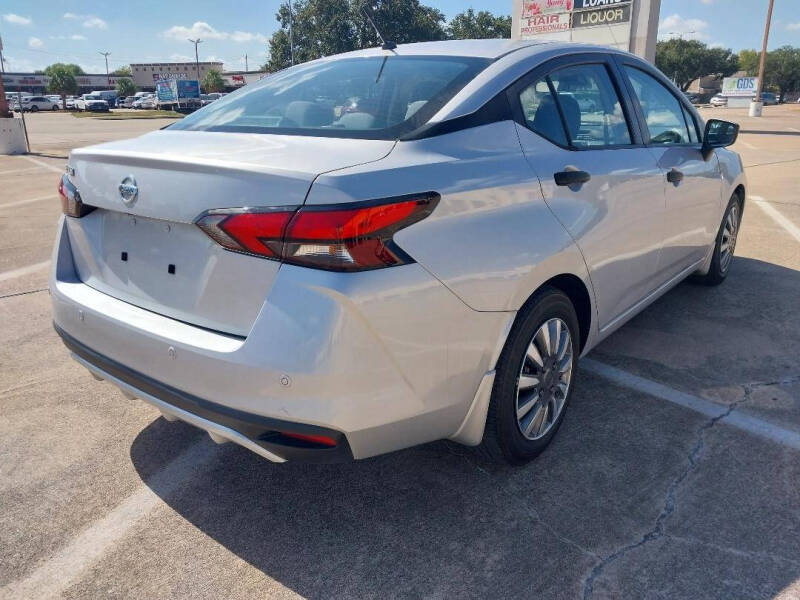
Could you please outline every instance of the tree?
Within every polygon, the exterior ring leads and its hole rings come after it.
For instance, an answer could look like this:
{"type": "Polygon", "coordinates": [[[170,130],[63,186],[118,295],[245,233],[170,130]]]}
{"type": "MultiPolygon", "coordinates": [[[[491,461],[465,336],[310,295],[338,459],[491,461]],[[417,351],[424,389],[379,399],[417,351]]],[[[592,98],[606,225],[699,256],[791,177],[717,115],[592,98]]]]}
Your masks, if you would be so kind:
{"type": "Polygon", "coordinates": [[[800,49],[789,46],[784,46],[767,53],[765,69],[765,84],[778,89],[780,101],[783,101],[784,97],[787,92],[794,91],[800,86],[800,49]]]}
{"type": "Polygon", "coordinates": [[[268,71],[276,71],[290,66],[292,53],[289,41],[289,25],[292,24],[292,38],[295,64],[330,55],[378,45],[380,40],[362,11],[367,11],[385,39],[398,43],[405,43],[446,39],[443,25],[446,19],[440,10],[420,4],[420,0],[300,0],[293,3],[293,14],[291,20],[288,5],[282,4],[276,16],[281,27],[272,36],[269,42],[269,59],[264,68],[268,71]]]}
{"type": "Polygon", "coordinates": [[[716,48],[710,48],[705,44],[696,40],[687,40],[677,38],[666,41],[658,42],[656,50],[656,66],[668,76],[673,78],[676,83],[684,92],[692,82],[701,77],[712,75],[722,77],[730,75],[739,70],[738,58],[730,49],[716,48]]]}
{"type": "Polygon", "coordinates": [[[55,94],[60,94],[62,101],[62,108],[66,111],[66,95],[71,94],[77,94],[78,90],[78,84],[72,71],[68,65],[57,64],[51,66],[46,69],[49,78],[48,87],[48,91],[55,94]]]}
{"type": "Polygon", "coordinates": [[[119,77],[132,77],[132,72],[130,66],[125,65],[115,70],[110,74],[119,77]]]}
{"type": "Polygon", "coordinates": [[[116,90],[118,97],[123,98],[130,96],[132,96],[137,92],[137,88],[133,81],[126,77],[117,79],[116,90]]]}
{"type": "Polygon", "coordinates": [[[54,63],[44,69],[44,74],[48,76],[52,76],[51,73],[55,70],[59,69],[63,67],[68,71],[74,76],[84,75],[84,71],[79,65],[71,63],[54,63]]]}
{"type": "Polygon", "coordinates": [[[203,78],[203,87],[206,93],[219,92],[224,90],[225,85],[224,80],[220,72],[215,69],[210,69],[203,78]]]}
{"type": "Polygon", "coordinates": [[[467,11],[457,14],[449,23],[446,30],[449,38],[454,39],[478,39],[511,38],[511,24],[512,20],[510,16],[496,16],[487,11],[476,12],[470,7],[467,11]]]}
{"type": "Polygon", "coordinates": [[[760,52],[750,49],[743,49],[738,53],[739,68],[744,71],[748,77],[758,76],[760,52]]]}

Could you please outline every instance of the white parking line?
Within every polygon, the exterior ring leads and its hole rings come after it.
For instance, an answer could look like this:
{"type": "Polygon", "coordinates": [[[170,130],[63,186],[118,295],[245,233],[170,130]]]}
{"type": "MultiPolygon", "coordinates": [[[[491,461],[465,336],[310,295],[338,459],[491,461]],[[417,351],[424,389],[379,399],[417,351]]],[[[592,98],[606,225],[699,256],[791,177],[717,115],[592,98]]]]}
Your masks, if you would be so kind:
{"type": "Polygon", "coordinates": [[[800,129],[789,127],[788,129],[792,131],[800,133],[800,129]]]}
{"type": "Polygon", "coordinates": [[[23,579],[10,583],[0,588],[0,596],[7,598],[58,598],[64,590],[151,511],[161,503],[160,496],[168,495],[185,485],[186,481],[218,454],[203,440],[192,445],[152,477],[147,485],[141,486],[106,515],[90,525],[23,579]]]}
{"type": "Polygon", "coordinates": [[[800,243],[800,228],[792,222],[771,204],[759,196],[750,196],[763,211],[792,236],[796,240],[800,243]]]}
{"type": "Polygon", "coordinates": [[[0,176],[9,175],[39,170],[41,167],[38,166],[34,167],[30,167],[19,169],[14,169],[10,170],[0,171],[0,176]]]}
{"type": "Polygon", "coordinates": [[[754,150],[759,150],[759,148],[745,141],[740,138],[737,142],[749,149],[754,150]]]}
{"type": "Polygon", "coordinates": [[[40,197],[17,201],[8,203],[4,203],[0,204],[0,210],[7,208],[11,208],[33,203],[49,199],[57,198],[57,195],[49,195],[40,197]]]}
{"type": "MultiPolygon", "coordinates": [[[[648,395],[662,399],[712,418],[719,418],[728,411],[728,407],[674,389],[665,385],[591,359],[581,359],[580,366],[621,386],[641,392],[648,395]]],[[[719,421],[757,436],[795,449],[800,450],[800,432],[790,430],[740,412],[734,411],[719,421]]]]}
{"type": "Polygon", "coordinates": [[[22,158],[39,166],[58,173],[64,173],[64,167],[59,168],[45,162],[23,155],[22,158]]]}
{"type": "Polygon", "coordinates": [[[50,265],[50,261],[48,260],[23,267],[4,272],[0,272],[0,281],[3,281],[26,275],[38,271],[47,267],[50,265]]]}

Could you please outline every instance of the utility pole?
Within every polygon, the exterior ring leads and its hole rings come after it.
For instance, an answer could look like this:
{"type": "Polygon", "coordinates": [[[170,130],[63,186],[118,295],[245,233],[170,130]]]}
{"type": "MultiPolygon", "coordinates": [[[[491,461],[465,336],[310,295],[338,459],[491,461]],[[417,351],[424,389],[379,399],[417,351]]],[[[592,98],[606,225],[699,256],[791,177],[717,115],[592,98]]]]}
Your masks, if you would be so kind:
{"type": "Polygon", "coordinates": [[[758,82],[757,86],[756,95],[750,105],[749,112],[749,116],[754,117],[761,117],[763,108],[762,95],[764,80],[766,57],[774,0],[769,0],[765,28],[762,45],[762,49],[759,64],[758,82]]]}
{"type": "MultiPolygon", "coordinates": [[[[0,76],[0,118],[10,118],[14,116],[9,110],[8,102],[7,102],[5,93],[4,84],[2,76],[0,76]]],[[[0,41],[0,49],[2,48],[2,44],[0,41]]]]}
{"type": "Polygon", "coordinates": [[[200,90],[200,74],[199,67],[198,48],[198,44],[203,42],[199,38],[195,40],[191,39],[187,40],[194,44],[195,49],[196,65],[196,73],[198,84],[198,90],[200,90]]]}
{"type": "Polygon", "coordinates": [[[247,72],[249,71],[248,62],[248,56],[246,53],[244,57],[245,59],[245,72],[247,72]]]}
{"type": "Polygon", "coordinates": [[[103,55],[105,59],[105,63],[107,79],[107,87],[111,88],[111,86],[109,74],[108,61],[108,57],[110,54],[110,52],[99,52],[99,54],[103,55]]]}
{"type": "Polygon", "coordinates": [[[0,35],[0,72],[5,73],[4,63],[3,52],[3,47],[2,38],[0,35]]]}

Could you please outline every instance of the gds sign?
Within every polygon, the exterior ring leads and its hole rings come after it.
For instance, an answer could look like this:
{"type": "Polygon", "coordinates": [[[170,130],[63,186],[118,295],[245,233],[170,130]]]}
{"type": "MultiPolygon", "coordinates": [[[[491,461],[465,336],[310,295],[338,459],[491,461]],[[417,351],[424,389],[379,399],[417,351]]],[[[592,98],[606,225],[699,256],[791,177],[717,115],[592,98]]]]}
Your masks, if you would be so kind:
{"type": "Polygon", "coordinates": [[[724,96],[737,97],[747,97],[754,96],[758,85],[758,77],[729,77],[724,79],[721,94],[724,96]]]}

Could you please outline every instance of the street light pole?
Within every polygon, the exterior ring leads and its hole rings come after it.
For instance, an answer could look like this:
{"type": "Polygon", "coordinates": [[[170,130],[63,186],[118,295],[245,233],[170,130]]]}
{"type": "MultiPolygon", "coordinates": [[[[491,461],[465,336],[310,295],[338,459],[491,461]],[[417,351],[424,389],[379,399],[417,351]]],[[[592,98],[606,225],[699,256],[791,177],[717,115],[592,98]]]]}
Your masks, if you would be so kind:
{"type": "Polygon", "coordinates": [[[765,68],[767,50],[774,0],[769,0],[765,28],[762,45],[762,49],[759,64],[758,83],[755,97],[750,105],[749,116],[754,117],[762,117],[763,102],[761,97],[763,89],[765,68]]]}
{"type": "Polygon", "coordinates": [[[187,40],[194,44],[195,49],[196,65],[196,73],[198,84],[198,90],[200,90],[200,78],[199,65],[198,48],[198,44],[203,42],[199,38],[195,40],[191,39],[187,40]]]}
{"type": "Polygon", "coordinates": [[[105,63],[107,79],[107,87],[111,88],[110,80],[108,64],[108,57],[110,54],[110,52],[99,52],[99,54],[103,55],[105,59],[105,63]]]}
{"type": "Polygon", "coordinates": [[[288,4],[289,10],[289,32],[290,54],[291,66],[294,66],[295,61],[293,39],[293,4],[292,0],[289,0],[288,4]]]}

